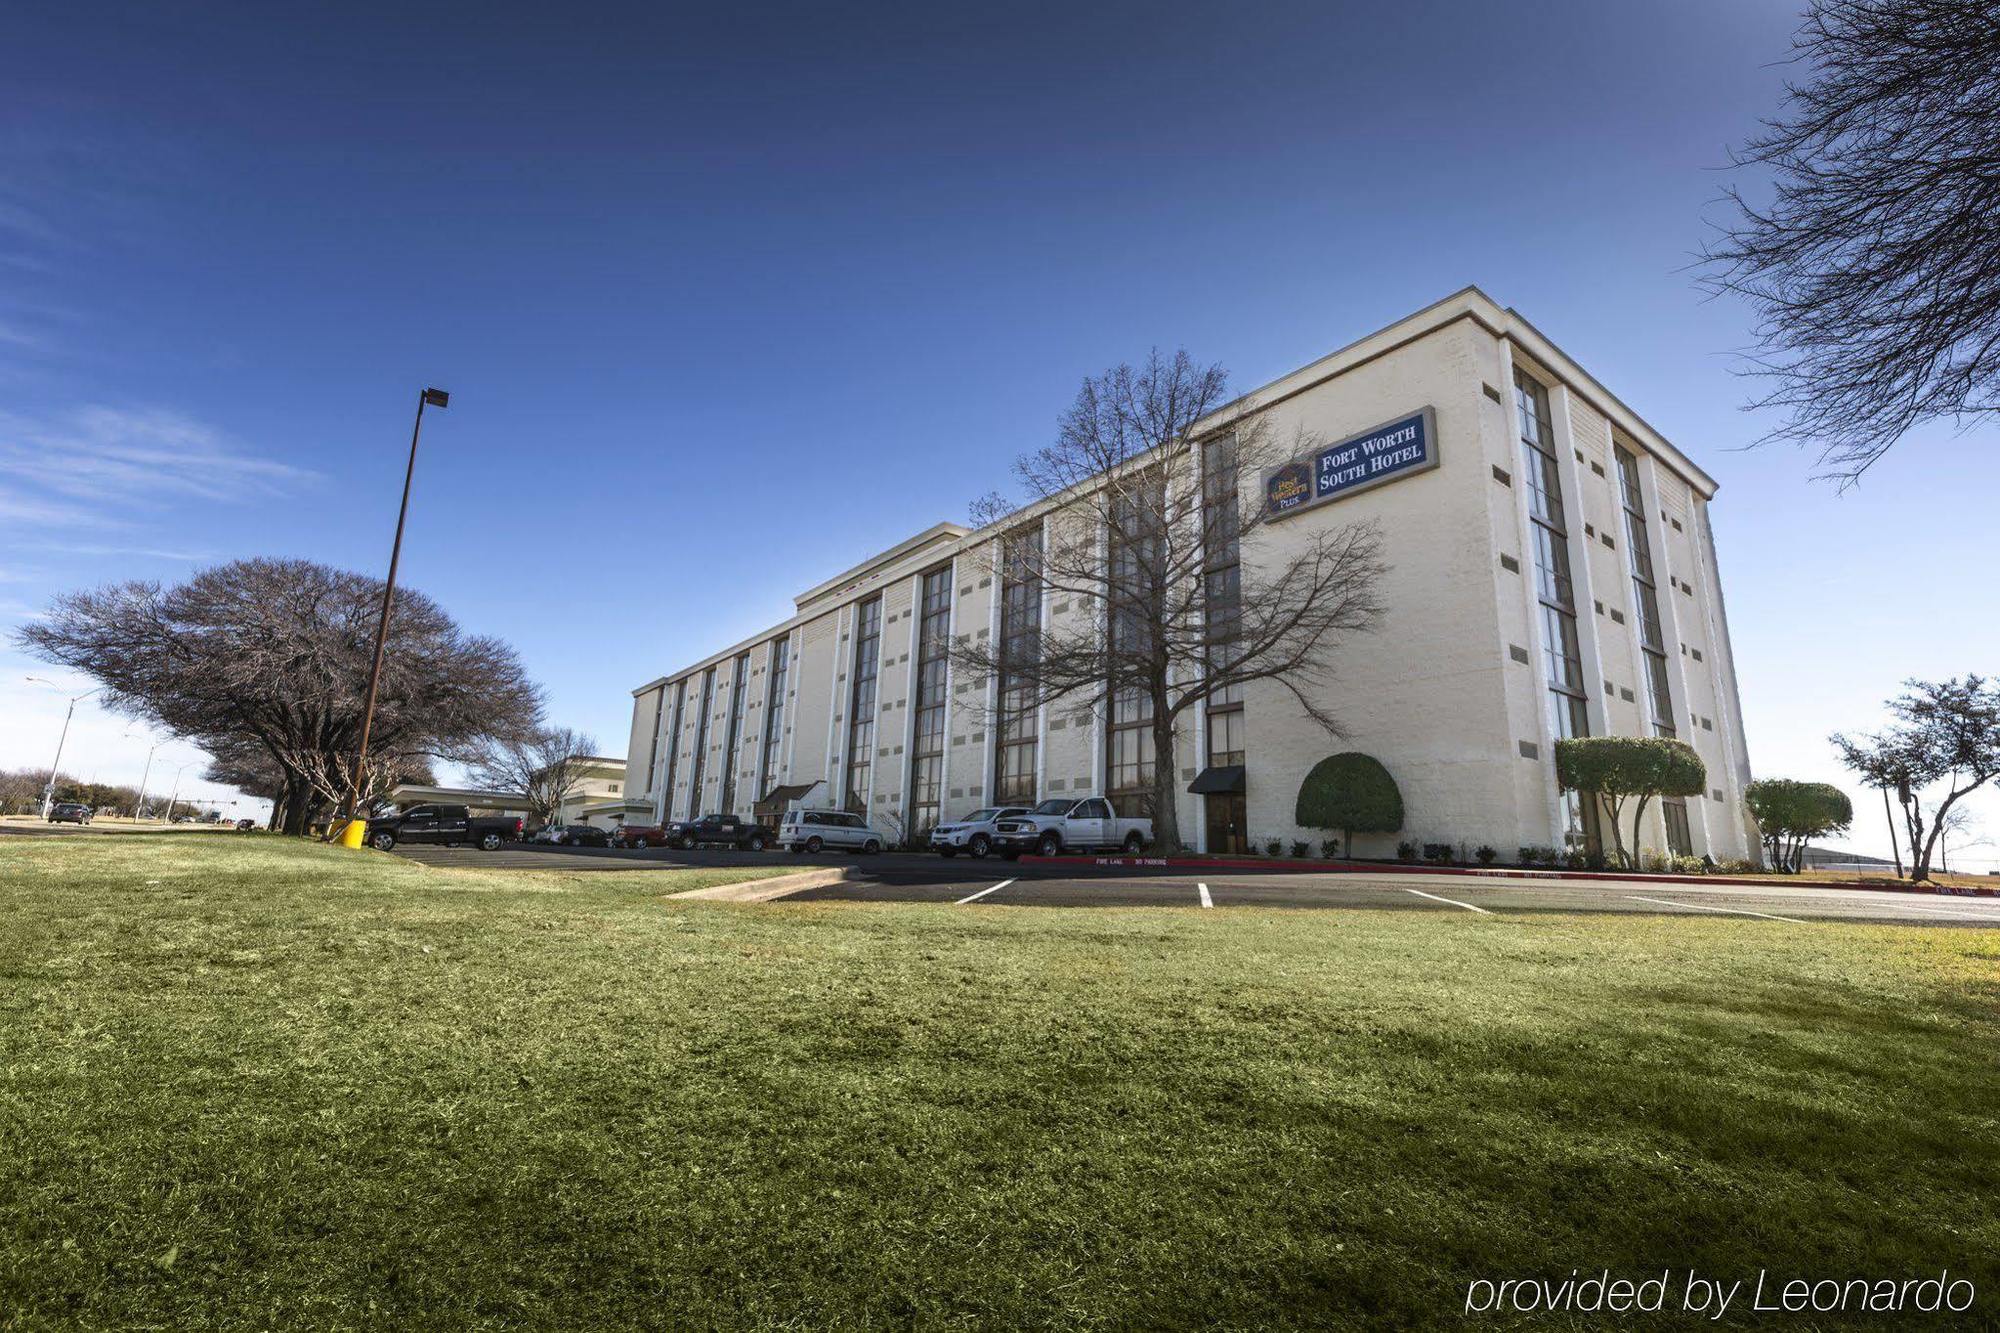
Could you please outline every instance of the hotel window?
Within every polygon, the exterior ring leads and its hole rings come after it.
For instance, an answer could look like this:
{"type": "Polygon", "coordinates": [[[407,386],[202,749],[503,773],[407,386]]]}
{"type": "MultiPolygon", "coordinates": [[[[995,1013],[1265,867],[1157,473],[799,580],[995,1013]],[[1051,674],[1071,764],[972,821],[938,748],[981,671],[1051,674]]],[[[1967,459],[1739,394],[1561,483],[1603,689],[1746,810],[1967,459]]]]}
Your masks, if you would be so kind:
{"type": "Polygon", "coordinates": [[[1694,853],[1685,798],[1664,798],[1662,805],[1669,848],[1675,856],[1690,856],[1694,853]]]}
{"type": "Polygon", "coordinates": [[[689,819],[699,818],[704,812],[701,807],[709,715],[713,705],[715,668],[710,666],[703,674],[694,739],[689,806],[689,819]]]}
{"type": "Polygon", "coordinates": [[[1038,524],[1003,537],[1001,546],[998,706],[993,804],[1033,804],[1036,798],[1037,714],[1033,689],[1009,669],[1034,660],[1038,652],[1042,595],[1040,568],[1043,532],[1038,524]]]}
{"type": "Polygon", "coordinates": [[[735,757],[746,709],[749,653],[738,654],[733,664],[730,702],[722,758],[723,769],[719,813],[734,813],[738,765],[735,757]]]}
{"type": "MultiPolygon", "coordinates": [[[[1546,388],[1526,373],[1517,369],[1515,382],[1523,471],[1530,518],[1543,634],[1548,706],[1553,734],[1560,740],[1588,735],[1587,707],[1576,619],[1565,512],[1546,388]]],[[[1590,841],[1594,821],[1576,792],[1562,793],[1566,839],[1576,842],[1590,841]]]]}
{"type": "Polygon", "coordinates": [[[663,684],[658,691],[659,697],[656,702],[656,725],[652,736],[648,762],[645,772],[647,782],[651,784],[656,783],[659,773],[659,752],[662,732],[666,721],[665,714],[667,689],[663,684]]]}
{"type": "Polygon", "coordinates": [[[948,565],[923,575],[918,630],[914,732],[912,751],[908,833],[912,840],[922,839],[940,819],[945,745],[947,658],[949,644],[952,568],[948,565]]]}
{"type": "Polygon", "coordinates": [[[789,638],[780,638],[772,641],[770,648],[770,670],[764,724],[765,728],[761,761],[763,786],[766,792],[779,781],[778,769],[789,665],[789,638]]]}
{"type": "Polygon", "coordinates": [[[676,683],[671,725],[665,735],[665,769],[661,784],[662,798],[659,806],[663,822],[673,819],[674,782],[677,768],[678,742],[687,692],[687,680],[683,679],[676,683]]]}
{"type": "Polygon", "coordinates": [[[1111,502],[1107,536],[1109,568],[1106,632],[1111,671],[1109,716],[1106,732],[1107,795],[1119,817],[1148,818],[1154,815],[1156,764],[1153,701],[1149,692],[1139,684],[1121,683],[1141,676],[1152,650],[1152,627],[1158,624],[1164,590],[1160,584],[1161,537],[1156,528],[1162,508],[1159,477],[1135,477],[1116,482],[1131,489],[1111,502]]]}
{"type": "Polygon", "coordinates": [[[1621,446],[1615,449],[1627,539],[1627,548],[1655,735],[1672,738],[1677,734],[1673,718],[1662,623],[1636,457],[1621,446]]]}
{"type": "MultiPolygon", "coordinates": [[[[1212,671],[1230,665],[1240,632],[1241,604],[1240,567],[1240,521],[1237,444],[1234,436],[1213,440],[1203,448],[1203,491],[1204,613],[1206,653],[1212,671]]],[[[1207,702],[1208,763],[1213,766],[1235,766],[1244,764],[1243,688],[1239,683],[1211,692],[1207,702]]]]}
{"type": "Polygon", "coordinates": [[[857,606],[854,636],[854,655],[850,701],[845,810],[860,814],[867,814],[874,751],[881,626],[881,599],[877,597],[857,606]]]}

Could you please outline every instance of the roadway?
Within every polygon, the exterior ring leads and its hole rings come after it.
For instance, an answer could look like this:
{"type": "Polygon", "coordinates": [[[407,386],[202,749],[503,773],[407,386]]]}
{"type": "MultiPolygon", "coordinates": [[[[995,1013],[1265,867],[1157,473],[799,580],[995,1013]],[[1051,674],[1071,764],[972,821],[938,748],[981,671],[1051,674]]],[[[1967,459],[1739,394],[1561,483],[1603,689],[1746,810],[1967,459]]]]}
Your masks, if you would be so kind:
{"type": "Polygon", "coordinates": [[[1782,922],[1856,922],[2000,928],[2000,899],[1807,886],[1776,882],[1751,886],[1651,879],[1591,880],[1495,875],[1295,871],[1279,865],[1256,869],[1165,866],[1102,866],[1083,861],[979,861],[904,854],[795,856],[777,852],[614,850],[518,845],[489,854],[465,848],[399,846],[397,853],[427,864],[481,868],[609,871],[759,865],[805,869],[840,866],[850,871],[844,883],[791,893],[786,902],[917,902],[949,905],[1058,908],[1135,906],[1296,910],[1363,908],[1482,916],[1608,912],[1782,922]]]}

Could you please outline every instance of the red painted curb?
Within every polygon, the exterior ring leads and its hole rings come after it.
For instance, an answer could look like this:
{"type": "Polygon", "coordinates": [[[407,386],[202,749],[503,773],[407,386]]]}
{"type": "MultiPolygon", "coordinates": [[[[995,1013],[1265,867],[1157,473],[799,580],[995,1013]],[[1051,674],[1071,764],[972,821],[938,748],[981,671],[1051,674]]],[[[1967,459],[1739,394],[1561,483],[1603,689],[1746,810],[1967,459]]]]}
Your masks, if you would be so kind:
{"type": "Polygon", "coordinates": [[[1202,869],[1257,869],[1277,871],[1356,874],[1401,874],[1487,878],[1528,878],[1651,883],[1680,883],[1758,887],[1781,886],[1856,889],[1875,892],[1987,898],[2000,897],[2000,888],[1888,884],[1856,880],[1830,880],[1771,875],[1763,877],[1537,869],[1495,869],[1402,863],[1337,861],[1279,858],[1210,858],[1042,857],[1024,854],[1020,861],[1059,866],[1064,864],[1202,869]]]}

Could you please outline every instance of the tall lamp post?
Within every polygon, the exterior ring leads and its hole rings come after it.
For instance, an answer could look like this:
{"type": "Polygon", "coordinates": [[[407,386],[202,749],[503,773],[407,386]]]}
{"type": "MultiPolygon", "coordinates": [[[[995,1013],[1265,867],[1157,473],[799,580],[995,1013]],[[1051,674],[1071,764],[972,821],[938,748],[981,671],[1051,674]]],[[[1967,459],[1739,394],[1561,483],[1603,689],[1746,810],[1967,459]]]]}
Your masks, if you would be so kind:
{"type": "Polygon", "coordinates": [[[166,821],[171,823],[174,807],[177,801],[181,775],[187,767],[197,761],[191,758],[176,769],[174,784],[165,816],[166,821]]]}
{"type": "MultiPolygon", "coordinates": [[[[155,738],[149,751],[143,772],[133,815],[135,821],[142,818],[146,787],[150,776],[150,767],[157,750],[163,742],[155,738]]],[[[123,738],[129,738],[132,733],[128,731],[123,738]]]]}
{"type": "MultiPolygon", "coordinates": [[[[101,686],[69,698],[64,723],[59,738],[58,748],[45,789],[42,813],[46,820],[52,808],[53,795],[67,734],[76,704],[105,688],[101,686]]],[[[61,686],[44,678],[29,676],[26,680],[61,690],[61,686]]]]}
{"type": "Polygon", "coordinates": [[[344,822],[351,823],[355,815],[370,736],[385,648],[387,630],[392,610],[395,585],[424,410],[426,406],[448,407],[449,395],[445,390],[427,387],[420,394],[413,430],[399,514],[378,622],[359,745],[350,781],[344,822]]]}

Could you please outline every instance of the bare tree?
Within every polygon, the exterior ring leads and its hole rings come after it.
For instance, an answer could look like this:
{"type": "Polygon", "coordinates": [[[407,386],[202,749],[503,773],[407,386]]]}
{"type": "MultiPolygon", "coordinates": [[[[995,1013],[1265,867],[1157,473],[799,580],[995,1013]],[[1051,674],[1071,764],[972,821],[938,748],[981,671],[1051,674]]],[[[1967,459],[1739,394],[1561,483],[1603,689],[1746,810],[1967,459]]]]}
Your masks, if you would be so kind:
{"type": "Polygon", "coordinates": [[[1789,419],[1769,435],[1819,449],[1823,473],[1849,485],[1910,429],[1938,419],[1965,425],[2000,414],[2000,7],[1991,0],[1812,0],[1794,44],[1795,58],[1813,71],[1805,82],[1788,84],[1784,112],[1738,152],[1738,162],[1771,170],[1775,194],[1763,207],[1728,191],[1735,219],[1706,250],[1706,286],[1746,297],[1760,319],[1749,372],[1773,381],[1759,405],[1780,409],[1789,419]]]}
{"type": "MultiPolygon", "coordinates": [[[[134,581],[58,597],[48,615],[17,633],[20,644],[45,659],[70,665],[105,683],[107,705],[183,736],[221,762],[240,763],[252,747],[275,769],[284,830],[298,833],[340,800],[357,745],[381,581],[305,561],[257,559],[219,565],[178,586],[134,581]]],[[[465,634],[435,602],[413,590],[402,594],[388,640],[364,799],[437,760],[471,761],[488,738],[520,734],[539,723],[540,697],[510,647],[494,638],[465,634]]]]}
{"type": "MultiPolygon", "coordinates": [[[[1261,478],[1266,470],[1312,445],[1302,434],[1279,443],[1261,417],[1240,410],[1197,440],[1193,430],[1227,405],[1227,376],[1219,366],[1199,367],[1184,350],[1168,358],[1155,351],[1137,368],[1122,364],[1084,382],[1049,446],[1018,459],[1015,473],[1036,512],[1017,531],[1046,534],[1032,541],[1000,539],[994,573],[1001,586],[1027,581],[1075,607],[1023,640],[1003,634],[997,643],[961,635],[951,648],[956,670],[977,681],[999,674],[1007,687],[1000,709],[1017,713],[1046,704],[1097,712],[1117,734],[1116,744],[1151,780],[1143,804],[1154,820],[1155,844],[1172,850],[1181,843],[1176,811],[1177,723],[1209,696],[1268,681],[1292,695],[1304,717],[1335,735],[1339,726],[1327,705],[1330,655],[1343,634],[1370,630],[1382,613],[1375,589],[1383,571],[1380,534],[1373,525],[1323,526],[1303,520],[1284,554],[1265,541],[1261,478]]],[[[974,522],[1001,522],[1011,511],[996,494],[974,503],[974,522]]]]}
{"type": "Polygon", "coordinates": [[[597,748],[593,738],[569,728],[541,728],[523,737],[502,739],[489,744],[475,768],[475,780],[498,789],[522,794],[535,821],[544,825],[557,823],[563,805],[580,791],[597,748]]]}
{"type": "Polygon", "coordinates": [[[1962,799],[2000,774],[2000,686],[1974,674],[1941,682],[1908,681],[1906,691],[1888,704],[1895,723],[1881,732],[1853,739],[1837,733],[1831,738],[1846,765],[1860,774],[1867,785],[1892,792],[1901,808],[1911,854],[1910,877],[1913,882],[1927,881],[1941,837],[1955,827],[1954,810],[1962,799]]]}

